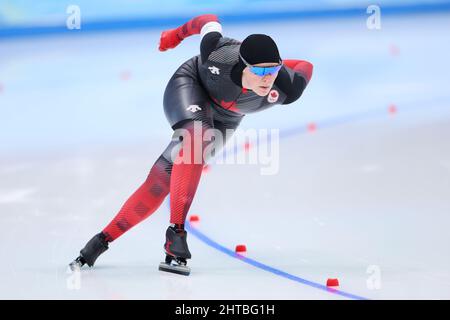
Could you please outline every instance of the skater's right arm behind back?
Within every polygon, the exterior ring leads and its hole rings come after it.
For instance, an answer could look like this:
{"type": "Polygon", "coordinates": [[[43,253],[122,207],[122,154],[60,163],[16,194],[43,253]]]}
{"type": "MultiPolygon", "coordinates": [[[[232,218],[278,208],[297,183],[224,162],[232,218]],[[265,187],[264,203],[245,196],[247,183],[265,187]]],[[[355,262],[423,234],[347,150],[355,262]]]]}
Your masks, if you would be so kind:
{"type": "Polygon", "coordinates": [[[204,35],[202,38],[200,46],[201,60],[204,62],[208,59],[209,55],[215,50],[219,41],[223,36],[220,32],[214,31],[215,32],[210,32],[204,35]]]}
{"type": "Polygon", "coordinates": [[[210,55],[215,51],[222,47],[239,45],[242,43],[239,41],[222,35],[222,33],[215,31],[207,33],[203,37],[200,46],[201,59],[202,63],[205,63],[210,55]]]}

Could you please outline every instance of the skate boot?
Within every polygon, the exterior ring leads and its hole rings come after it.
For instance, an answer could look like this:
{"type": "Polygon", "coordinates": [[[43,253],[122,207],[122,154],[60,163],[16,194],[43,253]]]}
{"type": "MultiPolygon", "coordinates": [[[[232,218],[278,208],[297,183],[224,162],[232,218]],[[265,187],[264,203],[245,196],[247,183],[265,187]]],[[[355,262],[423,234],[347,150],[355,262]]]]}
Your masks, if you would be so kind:
{"type": "Polygon", "coordinates": [[[80,252],[80,256],[76,258],[73,262],[69,264],[70,270],[74,271],[81,268],[82,266],[86,264],[90,267],[92,267],[99,256],[108,249],[108,243],[105,239],[105,235],[101,232],[93,237],[85,246],[80,252]]]}
{"type": "Polygon", "coordinates": [[[159,270],[188,276],[190,273],[190,268],[186,266],[187,262],[186,260],[191,258],[187,243],[187,232],[182,229],[177,229],[173,226],[169,226],[166,232],[166,242],[164,248],[166,255],[165,262],[161,262],[159,266],[159,270]]]}

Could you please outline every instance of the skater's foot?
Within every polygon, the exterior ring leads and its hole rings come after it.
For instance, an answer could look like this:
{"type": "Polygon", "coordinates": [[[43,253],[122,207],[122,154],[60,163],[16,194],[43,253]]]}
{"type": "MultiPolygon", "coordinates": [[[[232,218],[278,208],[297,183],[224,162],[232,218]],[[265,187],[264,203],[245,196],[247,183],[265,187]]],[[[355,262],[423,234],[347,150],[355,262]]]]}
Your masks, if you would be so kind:
{"type": "Polygon", "coordinates": [[[191,259],[191,254],[188,247],[187,240],[187,232],[183,229],[178,229],[174,226],[169,226],[166,232],[166,241],[164,247],[165,253],[170,256],[182,258],[187,259],[191,259]]]}
{"type": "Polygon", "coordinates": [[[187,232],[183,229],[179,229],[174,226],[169,226],[166,232],[166,241],[164,245],[164,249],[166,254],[165,262],[161,262],[159,266],[159,270],[164,271],[185,275],[190,275],[190,268],[186,266],[188,258],[189,260],[191,257],[187,243],[187,232]]]}
{"type": "Polygon", "coordinates": [[[69,266],[73,272],[76,268],[80,268],[86,264],[90,267],[92,267],[99,256],[108,249],[108,243],[104,234],[101,232],[93,237],[80,252],[80,256],[73,261],[69,266]]]}

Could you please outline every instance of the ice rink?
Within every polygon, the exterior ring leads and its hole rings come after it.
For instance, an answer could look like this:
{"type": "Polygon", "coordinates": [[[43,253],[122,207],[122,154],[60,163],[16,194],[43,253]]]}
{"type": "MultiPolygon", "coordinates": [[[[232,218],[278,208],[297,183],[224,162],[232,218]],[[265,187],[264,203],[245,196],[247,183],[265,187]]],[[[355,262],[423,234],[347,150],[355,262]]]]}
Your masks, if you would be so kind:
{"type": "Polygon", "coordinates": [[[66,268],[86,242],[115,216],[123,203],[145,179],[149,170],[169,141],[172,132],[164,116],[162,101],[165,85],[177,67],[199,51],[199,36],[189,38],[174,50],[161,53],[157,49],[161,29],[130,31],[0,39],[0,257],[0,299],[450,299],[450,66],[450,13],[384,17],[381,30],[367,30],[365,19],[351,18],[224,25],[224,35],[241,40],[251,33],[269,33],[277,42],[283,59],[306,59],[314,64],[313,78],[299,101],[245,117],[240,128],[280,128],[280,167],[276,175],[261,175],[259,165],[214,165],[204,174],[189,214],[200,216],[200,223],[190,226],[188,240],[193,257],[189,264],[193,272],[187,277],[157,271],[163,256],[164,234],[170,220],[167,201],[152,216],[111,244],[109,250],[99,258],[95,267],[68,275],[66,268]],[[247,252],[243,258],[233,254],[236,244],[246,244],[247,252]],[[339,278],[339,287],[331,290],[326,287],[327,278],[339,278]]]}

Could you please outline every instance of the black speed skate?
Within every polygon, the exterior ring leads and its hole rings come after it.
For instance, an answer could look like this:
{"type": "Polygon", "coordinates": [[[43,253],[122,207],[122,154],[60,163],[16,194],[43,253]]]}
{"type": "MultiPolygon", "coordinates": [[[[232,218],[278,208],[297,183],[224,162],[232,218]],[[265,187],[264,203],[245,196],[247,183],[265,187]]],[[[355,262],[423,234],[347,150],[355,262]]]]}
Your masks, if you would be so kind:
{"type": "Polygon", "coordinates": [[[101,232],[93,237],[85,246],[80,252],[80,256],[75,259],[74,261],[69,264],[70,269],[73,271],[79,270],[82,266],[86,264],[90,267],[92,267],[99,256],[108,249],[108,243],[105,239],[105,235],[101,232]]]}
{"type": "Polygon", "coordinates": [[[166,241],[164,247],[166,255],[165,262],[161,262],[159,266],[159,270],[188,276],[190,273],[190,268],[186,266],[187,262],[186,260],[191,258],[187,243],[187,232],[181,229],[177,229],[171,225],[166,232],[166,241]]]}

